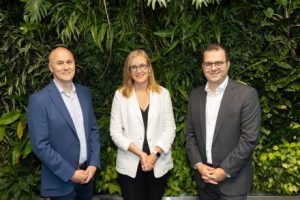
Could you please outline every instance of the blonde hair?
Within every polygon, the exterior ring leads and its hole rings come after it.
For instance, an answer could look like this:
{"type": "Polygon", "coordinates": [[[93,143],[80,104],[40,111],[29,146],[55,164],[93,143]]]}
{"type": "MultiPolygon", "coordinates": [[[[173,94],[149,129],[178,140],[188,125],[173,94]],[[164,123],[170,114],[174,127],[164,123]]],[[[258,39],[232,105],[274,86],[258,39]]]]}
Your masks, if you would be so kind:
{"type": "Polygon", "coordinates": [[[149,58],[147,54],[144,50],[138,49],[133,51],[127,56],[127,57],[124,64],[123,73],[123,84],[119,89],[125,97],[129,97],[132,93],[134,82],[129,68],[129,64],[132,59],[138,56],[142,56],[146,59],[148,66],[149,64],[150,70],[148,80],[148,87],[151,91],[155,92],[160,93],[160,87],[156,81],[155,78],[152,66],[149,58]]]}

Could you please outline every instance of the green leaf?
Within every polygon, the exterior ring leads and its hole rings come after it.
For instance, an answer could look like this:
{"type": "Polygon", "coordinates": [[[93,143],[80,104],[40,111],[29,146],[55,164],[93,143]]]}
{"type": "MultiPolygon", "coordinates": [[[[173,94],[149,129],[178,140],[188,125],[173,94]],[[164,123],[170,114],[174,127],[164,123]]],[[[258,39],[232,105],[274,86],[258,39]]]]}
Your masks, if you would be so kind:
{"type": "Polygon", "coordinates": [[[19,140],[21,140],[21,139],[23,135],[23,126],[21,121],[19,121],[17,125],[17,135],[19,140]]]}
{"type": "Polygon", "coordinates": [[[272,17],[274,13],[273,9],[269,7],[268,9],[267,7],[267,9],[263,11],[265,15],[269,18],[271,18],[272,17]]]}
{"type": "Polygon", "coordinates": [[[177,39],[175,42],[174,41],[170,47],[169,45],[169,47],[164,54],[166,54],[171,51],[178,45],[179,41],[177,39]]]}
{"type": "Polygon", "coordinates": [[[32,148],[30,140],[28,140],[26,144],[24,149],[23,150],[22,155],[23,153],[23,158],[26,158],[31,152],[32,154],[32,148]]]}
{"type": "Polygon", "coordinates": [[[10,113],[6,113],[1,116],[0,121],[0,125],[7,125],[12,123],[17,120],[20,116],[20,113],[18,112],[8,112],[10,113]]]}
{"type": "Polygon", "coordinates": [[[287,163],[283,163],[282,166],[287,169],[289,167],[287,163]]]}
{"type": "Polygon", "coordinates": [[[273,145],[273,150],[277,151],[279,148],[279,147],[275,145],[274,147],[273,145]]]}
{"type": "Polygon", "coordinates": [[[28,0],[25,7],[25,14],[28,14],[30,17],[30,21],[33,22],[40,22],[42,18],[43,18],[47,15],[47,11],[45,5],[44,6],[45,1],[41,0],[28,0]]]}
{"type": "Polygon", "coordinates": [[[15,165],[19,163],[19,160],[21,153],[19,146],[15,146],[17,147],[14,147],[12,154],[12,161],[13,165],[15,165]]]}
{"type": "Polygon", "coordinates": [[[270,88],[273,92],[276,92],[277,90],[277,86],[273,85],[271,85],[270,88]]]}
{"type": "Polygon", "coordinates": [[[173,33],[173,30],[164,30],[166,31],[162,31],[154,32],[153,34],[163,38],[170,37],[172,37],[173,33]]]}
{"type": "Polygon", "coordinates": [[[2,141],[5,135],[6,126],[0,126],[0,143],[2,141]]]}
{"type": "Polygon", "coordinates": [[[286,1],[288,0],[277,0],[277,3],[283,6],[286,6],[288,2],[286,1]]]}

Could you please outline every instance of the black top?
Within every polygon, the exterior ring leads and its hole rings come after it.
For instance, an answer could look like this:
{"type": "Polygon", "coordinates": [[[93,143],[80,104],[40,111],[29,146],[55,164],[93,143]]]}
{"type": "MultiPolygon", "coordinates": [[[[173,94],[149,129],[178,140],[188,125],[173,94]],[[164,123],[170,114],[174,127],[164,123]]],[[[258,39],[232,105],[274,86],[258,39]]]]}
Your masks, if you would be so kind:
{"type": "Polygon", "coordinates": [[[150,154],[150,150],[147,139],[147,126],[148,118],[149,104],[145,110],[144,112],[141,108],[141,112],[144,124],[144,135],[143,150],[145,152],[149,155],[150,154]]]}

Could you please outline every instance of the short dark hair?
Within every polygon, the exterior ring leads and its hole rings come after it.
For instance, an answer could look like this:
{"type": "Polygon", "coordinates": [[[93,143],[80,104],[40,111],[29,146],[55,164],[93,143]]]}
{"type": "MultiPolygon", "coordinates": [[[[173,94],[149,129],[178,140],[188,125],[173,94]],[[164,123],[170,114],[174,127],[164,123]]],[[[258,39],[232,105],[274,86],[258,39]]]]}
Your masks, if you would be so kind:
{"type": "Polygon", "coordinates": [[[224,50],[225,54],[226,61],[229,61],[229,56],[227,51],[225,47],[220,44],[211,44],[206,48],[204,50],[202,56],[204,56],[204,53],[208,51],[214,51],[212,50],[216,51],[221,49],[224,50]]]}

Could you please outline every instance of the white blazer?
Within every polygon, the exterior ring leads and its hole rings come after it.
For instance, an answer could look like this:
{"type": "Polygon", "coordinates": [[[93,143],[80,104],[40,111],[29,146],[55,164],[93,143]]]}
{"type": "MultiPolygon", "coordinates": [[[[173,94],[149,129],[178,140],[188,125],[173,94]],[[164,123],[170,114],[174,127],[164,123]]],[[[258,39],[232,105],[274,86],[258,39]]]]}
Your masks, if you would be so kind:
{"type": "MultiPolygon", "coordinates": [[[[137,98],[134,89],[131,96],[127,97],[123,96],[121,92],[116,90],[112,105],[110,124],[110,134],[114,143],[118,147],[116,168],[119,173],[135,178],[136,177],[137,169],[139,162],[139,157],[128,150],[130,143],[133,143],[142,149],[144,138],[144,125],[141,112],[137,98]]],[[[170,95],[167,89],[161,87],[161,93],[154,92],[150,92],[150,100],[148,116],[147,135],[147,139],[151,153],[157,145],[159,147],[163,150],[163,152],[156,162],[154,168],[154,176],[157,178],[162,176],[168,172],[169,170],[173,168],[173,161],[171,155],[171,146],[175,137],[175,129],[176,129],[170,95]]]]}

